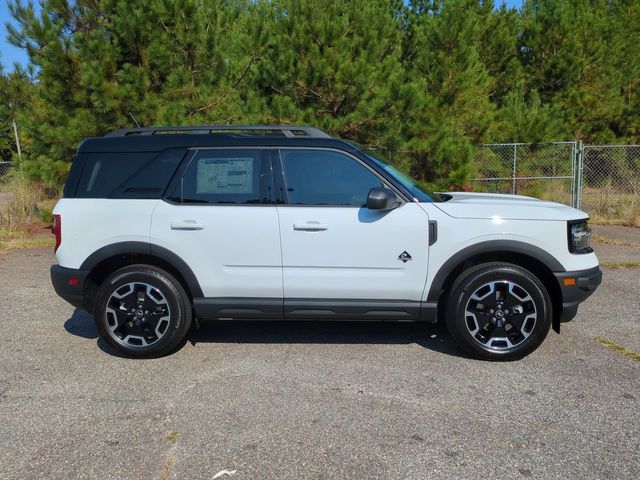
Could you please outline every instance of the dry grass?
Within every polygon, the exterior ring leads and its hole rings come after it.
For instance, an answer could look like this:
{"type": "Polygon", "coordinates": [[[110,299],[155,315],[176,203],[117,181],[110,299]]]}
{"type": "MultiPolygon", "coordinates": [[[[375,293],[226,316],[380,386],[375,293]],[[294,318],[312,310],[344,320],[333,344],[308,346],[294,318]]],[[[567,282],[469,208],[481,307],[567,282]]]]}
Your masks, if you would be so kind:
{"type": "Polygon", "coordinates": [[[603,267],[611,269],[617,269],[636,268],[640,268],[640,260],[637,261],[634,260],[630,261],[601,261],[600,264],[603,267]]]}
{"type": "Polygon", "coordinates": [[[604,346],[613,350],[625,356],[627,356],[637,361],[640,361],[640,353],[635,352],[627,348],[622,345],[616,343],[601,336],[597,336],[595,339],[596,341],[604,346]]]}
{"type": "Polygon", "coordinates": [[[11,230],[18,225],[36,221],[39,219],[39,203],[46,199],[44,197],[43,189],[22,178],[14,173],[10,173],[7,177],[3,178],[1,188],[3,195],[3,202],[0,208],[0,227],[11,230]]]}
{"type": "Polygon", "coordinates": [[[629,193],[618,193],[610,187],[605,187],[601,189],[591,189],[585,188],[583,192],[581,209],[589,213],[591,223],[595,224],[640,227],[640,200],[637,194],[629,193]]]}
{"type": "Polygon", "coordinates": [[[640,248],[640,243],[631,242],[618,240],[609,238],[601,235],[592,235],[591,239],[596,242],[601,243],[618,246],[622,246],[636,248],[640,248]]]}
{"type": "Polygon", "coordinates": [[[615,216],[603,215],[597,212],[593,212],[588,208],[581,208],[589,213],[590,223],[598,225],[627,226],[640,228],[640,214],[633,213],[625,214],[627,215],[615,216]]]}
{"type": "Polygon", "coordinates": [[[0,229],[11,230],[18,228],[22,225],[39,222],[50,222],[52,210],[60,193],[58,188],[50,188],[41,183],[29,182],[13,170],[3,177],[0,182],[0,229]]]}
{"type": "Polygon", "coordinates": [[[33,235],[21,230],[12,230],[0,228],[0,251],[6,251],[15,249],[34,248],[53,248],[55,244],[55,239],[53,235],[47,234],[33,235]]]}
{"type": "Polygon", "coordinates": [[[171,431],[167,433],[165,437],[170,443],[175,444],[177,440],[178,434],[179,433],[175,431],[171,431]]]}

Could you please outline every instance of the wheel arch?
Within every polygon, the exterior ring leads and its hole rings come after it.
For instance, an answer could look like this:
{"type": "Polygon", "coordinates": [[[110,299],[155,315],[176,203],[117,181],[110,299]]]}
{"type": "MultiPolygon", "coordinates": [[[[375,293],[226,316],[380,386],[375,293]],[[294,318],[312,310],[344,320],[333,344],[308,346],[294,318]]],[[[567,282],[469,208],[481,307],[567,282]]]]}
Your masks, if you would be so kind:
{"type": "Polygon", "coordinates": [[[545,286],[552,300],[553,312],[553,328],[559,333],[560,315],[562,308],[562,293],[559,285],[553,273],[566,271],[562,264],[550,254],[538,247],[522,242],[506,240],[498,240],[478,243],[460,251],[448,259],[440,268],[436,274],[430,286],[427,298],[427,302],[437,302],[439,306],[438,311],[444,311],[443,303],[446,298],[446,293],[461,273],[476,265],[493,262],[505,262],[514,264],[526,269],[538,277],[545,286]]]}
{"type": "Polygon", "coordinates": [[[196,276],[184,260],[174,253],[167,249],[150,243],[140,242],[119,242],[101,248],[90,255],[82,264],[80,269],[88,272],[86,290],[90,298],[91,298],[101,283],[112,273],[121,268],[134,264],[144,264],[153,265],[166,271],[172,275],[181,283],[191,300],[195,297],[202,297],[203,293],[196,276]]]}

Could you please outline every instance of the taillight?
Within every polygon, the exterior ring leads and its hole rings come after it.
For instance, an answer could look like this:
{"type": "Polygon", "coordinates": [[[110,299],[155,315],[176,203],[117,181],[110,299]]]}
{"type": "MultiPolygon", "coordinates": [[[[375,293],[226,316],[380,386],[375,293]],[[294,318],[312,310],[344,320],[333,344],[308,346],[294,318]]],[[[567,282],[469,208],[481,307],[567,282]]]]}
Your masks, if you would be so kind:
{"type": "Polygon", "coordinates": [[[56,244],[55,242],[54,253],[55,253],[59,247],[61,243],[61,227],[62,229],[61,220],[61,214],[54,214],[53,217],[52,234],[56,235],[55,236],[56,244]]]}

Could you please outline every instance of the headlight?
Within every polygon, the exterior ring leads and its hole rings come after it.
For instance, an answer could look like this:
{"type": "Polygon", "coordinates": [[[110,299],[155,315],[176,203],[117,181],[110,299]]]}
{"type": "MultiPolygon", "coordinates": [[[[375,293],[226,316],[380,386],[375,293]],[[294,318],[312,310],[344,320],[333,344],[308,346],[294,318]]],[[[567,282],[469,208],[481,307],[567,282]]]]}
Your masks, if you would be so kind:
{"type": "Polygon", "coordinates": [[[578,220],[580,221],[569,222],[568,226],[569,246],[570,253],[580,254],[589,253],[593,252],[590,246],[591,233],[591,229],[588,225],[588,221],[584,220],[578,220]]]}

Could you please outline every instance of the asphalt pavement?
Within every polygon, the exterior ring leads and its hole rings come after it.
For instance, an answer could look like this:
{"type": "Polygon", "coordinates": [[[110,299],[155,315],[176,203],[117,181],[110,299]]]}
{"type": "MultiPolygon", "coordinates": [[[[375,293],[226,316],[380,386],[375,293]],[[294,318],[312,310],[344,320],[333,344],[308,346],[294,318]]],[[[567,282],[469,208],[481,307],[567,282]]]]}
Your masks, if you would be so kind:
{"type": "Polygon", "coordinates": [[[54,258],[49,250],[19,250],[0,256],[0,479],[9,479],[319,479],[465,479],[490,478],[593,479],[640,478],[640,362],[597,342],[598,335],[640,353],[640,269],[605,270],[603,285],[581,308],[577,319],[562,326],[562,335],[552,333],[537,351],[521,361],[506,363],[483,362],[464,357],[441,327],[418,324],[246,322],[205,324],[178,353],[158,360],[131,360],[120,358],[99,340],[89,315],[75,310],[53,293],[47,271],[54,258]]]}

